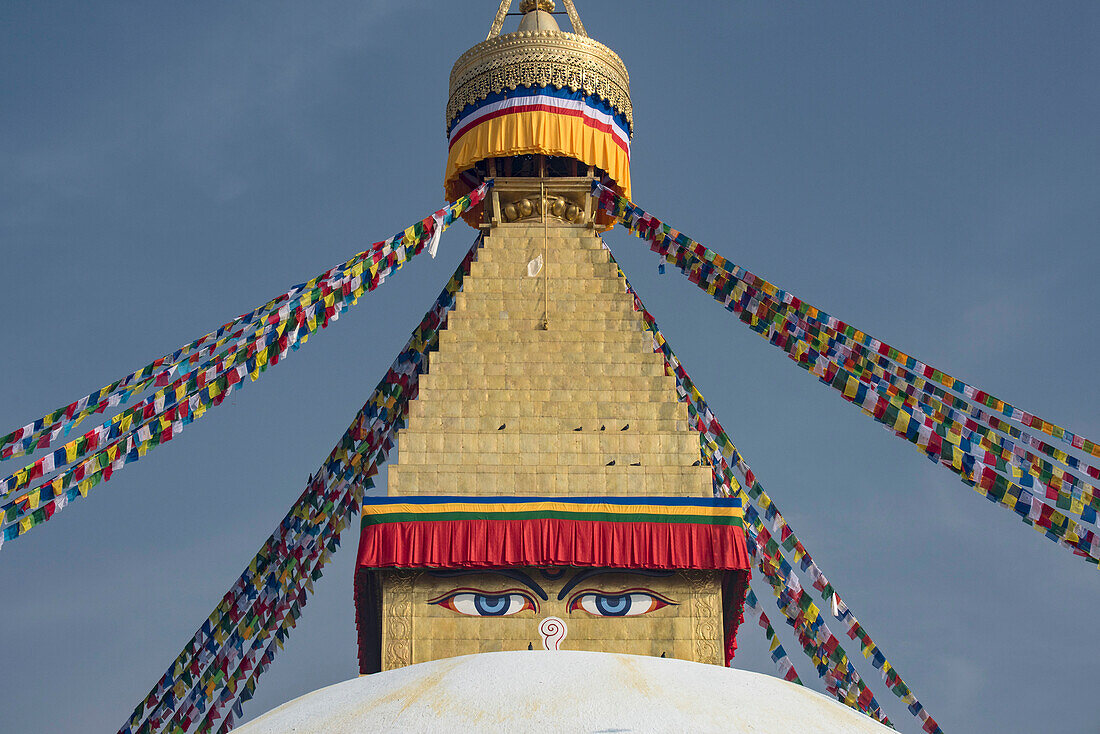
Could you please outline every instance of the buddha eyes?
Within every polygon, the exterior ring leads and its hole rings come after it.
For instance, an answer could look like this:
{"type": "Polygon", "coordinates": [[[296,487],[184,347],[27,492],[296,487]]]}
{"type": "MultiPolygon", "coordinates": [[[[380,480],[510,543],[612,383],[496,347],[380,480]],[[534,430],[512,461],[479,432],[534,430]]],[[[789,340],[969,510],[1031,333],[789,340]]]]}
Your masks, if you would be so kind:
{"type": "Polygon", "coordinates": [[[637,616],[649,613],[674,603],[649,591],[633,590],[615,594],[602,593],[597,591],[586,591],[576,594],[569,603],[568,612],[582,610],[594,616],[607,617],[637,616]]]}
{"type": "MultiPolygon", "coordinates": [[[[539,604],[527,592],[517,589],[490,592],[473,589],[456,589],[427,603],[443,607],[461,615],[475,617],[499,617],[510,616],[526,611],[539,612],[539,604]]],[[[566,611],[570,614],[577,611],[584,612],[596,617],[623,617],[644,615],[676,603],[651,591],[643,589],[631,589],[616,593],[607,593],[593,588],[574,593],[566,603],[566,611]]]]}
{"type": "Polygon", "coordinates": [[[516,591],[486,592],[471,590],[463,590],[450,593],[428,603],[438,605],[463,615],[480,617],[501,616],[510,616],[526,610],[536,611],[536,606],[532,599],[524,593],[516,591]]]}

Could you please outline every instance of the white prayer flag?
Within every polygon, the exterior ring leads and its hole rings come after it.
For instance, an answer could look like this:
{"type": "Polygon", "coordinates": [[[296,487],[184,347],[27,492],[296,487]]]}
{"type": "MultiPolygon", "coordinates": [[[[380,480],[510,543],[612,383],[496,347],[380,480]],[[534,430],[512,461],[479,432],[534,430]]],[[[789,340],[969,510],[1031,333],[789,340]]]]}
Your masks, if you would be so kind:
{"type": "Polygon", "coordinates": [[[430,256],[435,259],[440,237],[443,230],[443,219],[440,213],[433,214],[433,230],[427,248],[430,256]]]}

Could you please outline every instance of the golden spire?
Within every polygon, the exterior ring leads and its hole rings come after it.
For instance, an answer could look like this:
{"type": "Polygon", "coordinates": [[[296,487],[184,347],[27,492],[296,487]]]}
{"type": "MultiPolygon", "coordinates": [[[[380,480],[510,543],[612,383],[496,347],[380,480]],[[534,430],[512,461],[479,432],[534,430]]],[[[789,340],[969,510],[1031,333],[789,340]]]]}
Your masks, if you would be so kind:
{"type": "Polygon", "coordinates": [[[507,174],[492,173],[495,159],[535,155],[575,161],[572,176],[597,175],[611,180],[625,195],[629,194],[629,148],[633,122],[628,73],[621,59],[611,49],[586,35],[571,0],[521,0],[519,7],[524,13],[516,31],[500,33],[513,1],[501,0],[488,38],[462,54],[451,69],[446,116],[448,155],[444,178],[448,198],[453,199],[468,190],[472,182],[490,175],[512,177],[510,165],[507,174]],[[560,29],[552,11],[563,4],[573,23],[574,33],[560,29]],[[526,97],[538,98],[523,105],[515,100],[526,97]],[[532,115],[545,117],[540,123],[532,115]]]}
{"type": "MultiPolygon", "coordinates": [[[[555,28],[524,29],[501,35],[505,19],[512,5],[512,0],[502,0],[486,40],[470,49],[457,60],[451,72],[447,116],[448,130],[461,109],[495,93],[520,87],[553,85],[600,96],[625,117],[629,126],[634,125],[627,70],[620,57],[609,48],[588,36],[571,0],[562,0],[574,29],[572,33],[555,28]]],[[[545,12],[544,6],[555,7],[553,0],[522,0],[520,8],[528,13],[545,12]]]]}
{"type": "Polygon", "coordinates": [[[542,10],[546,12],[553,12],[555,8],[555,4],[553,0],[521,0],[519,8],[520,12],[525,14],[535,10],[542,10]]]}

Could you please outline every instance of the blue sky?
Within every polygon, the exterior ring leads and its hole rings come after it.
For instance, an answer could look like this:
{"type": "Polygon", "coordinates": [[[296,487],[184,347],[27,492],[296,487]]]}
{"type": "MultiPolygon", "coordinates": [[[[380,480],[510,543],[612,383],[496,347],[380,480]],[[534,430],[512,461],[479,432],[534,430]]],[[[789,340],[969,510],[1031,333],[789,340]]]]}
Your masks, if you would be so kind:
{"type": "MultiPolygon", "coordinates": [[[[636,128],[632,151],[635,200],[677,228],[808,301],[984,389],[1086,436],[1100,438],[1095,372],[1100,261],[1099,6],[1092,2],[577,3],[589,32],[620,53],[631,72],[636,128]]],[[[325,3],[9,3],[0,7],[0,427],[4,432],[121,376],[433,211],[441,205],[447,75],[454,58],[486,35],[496,3],[334,1],[325,3]]],[[[1093,731],[1098,573],[995,507],[814,381],[675,273],[658,276],[653,255],[620,231],[607,240],[674,348],[794,528],[887,655],[947,732],[1093,731]]],[[[82,732],[116,729],[236,577],[335,442],[466,250],[473,231],[457,227],[444,236],[438,260],[417,260],[304,348],[174,440],[29,536],[0,550],[1,731],[82,732]]],[[[352,532],[246,715],[356,673],[352,595],[352,532]]],[[[740,666],[771,673],[761,636],[748,624],[741,633],[740,666]]],[[[879,696],[904,732],[916,727],[881,685],[879,696]]],[[[787,635],[783,640],[805,679],[813,674],[787,635]]]]}

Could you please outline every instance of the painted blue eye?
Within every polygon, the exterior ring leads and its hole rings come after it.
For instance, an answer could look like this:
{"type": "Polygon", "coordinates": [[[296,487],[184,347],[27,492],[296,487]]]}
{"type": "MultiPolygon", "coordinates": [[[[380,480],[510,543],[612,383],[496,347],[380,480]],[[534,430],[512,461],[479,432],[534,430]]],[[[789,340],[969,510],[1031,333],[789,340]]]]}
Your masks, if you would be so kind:
{"type": "Polygon", "coordinates": [[[622,594],[624,595],[595,595],[594,603],[597,610],[602,616],[624,616],[630,609],[631,605],[630,595],[622,594]]]}
{"type": "Polygon", "coordinates": [[[485,594],[473,594],[473,601],[474,607],[480,616],[502,616],[508,611],[511,605],[509,595],[502,595],[496,596],[485,594]]]}
{"type": "Polygon", "coordinates": [[[596,592],[584,592],[577,595],[569,604],[569,611],[582,610],[595,616],[608,617],[636,616],[646,614],[673,603],[649,591],[638,590],[614,594],[608,594],[596,592]]]}
{"type": "Polygon", "coordinates": [[[467,616],[510,616],[526,610],[535,610],[535,605],[525,594],[516,592],[508,592],[494,593],[471,591],[463,591],[450,594],[440,599],[430,602],[467,616]]]}

